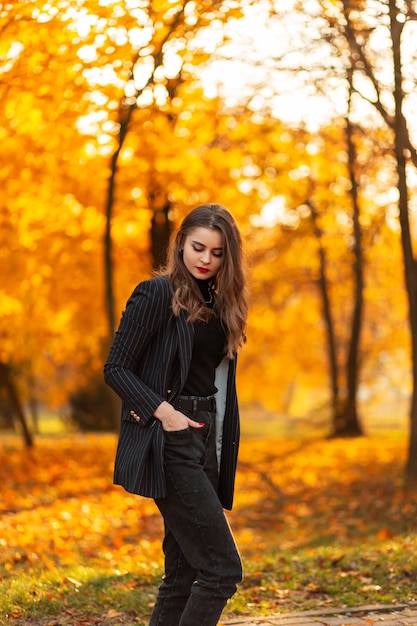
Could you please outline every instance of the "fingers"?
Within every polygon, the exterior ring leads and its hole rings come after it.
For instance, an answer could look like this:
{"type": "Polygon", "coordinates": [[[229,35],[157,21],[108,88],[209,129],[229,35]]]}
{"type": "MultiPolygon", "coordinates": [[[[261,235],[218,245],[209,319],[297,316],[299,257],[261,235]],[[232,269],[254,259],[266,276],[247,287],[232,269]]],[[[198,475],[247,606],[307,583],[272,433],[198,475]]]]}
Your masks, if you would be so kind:
{"type": "Polygon", "coordinates": [[[165,420],[163,426],[164,430],[175,431],[183,430],[189,427],[198,429],[204,426],[206,424],[203,422],[198,422],[189,418],[181,412],[177,412],[176,419],[170,420],[171,421],[165,420]]]}
{"type": "MultiPolygon", "coordinates": [[[[154,413],[155,417],[161,421],[164,430],[171,431],[182,430],[188,427],[195,428],[200,428],[204,426],[204,422],[198,422],[189,418],[181,412],[173,409],[173,407],[167,403],[162,403],[167,407],[169,407],[169,412],[165,414],[164,412],[159,414],[154,413]]],[[[135,411],[131,410],[130,415],[138,422],[142,421],[140,417],[135,411]]]]}
{"type": "Polygon", "coordinates": [[[193,428],[200,428],[204,426],[206,424],[203,422],[197,422],[188,418],[188,425],[193,428]]]}

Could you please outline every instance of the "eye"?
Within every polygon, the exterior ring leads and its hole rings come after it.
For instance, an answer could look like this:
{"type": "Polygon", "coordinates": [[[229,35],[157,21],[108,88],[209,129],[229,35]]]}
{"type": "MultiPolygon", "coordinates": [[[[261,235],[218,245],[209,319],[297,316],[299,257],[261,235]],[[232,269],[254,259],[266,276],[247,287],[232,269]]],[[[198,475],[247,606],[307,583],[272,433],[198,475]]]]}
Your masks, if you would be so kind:
{"type": "Polygon", "coordinates": [[[194,251],[198,252],[202,252],[204,248],[200,246],[195,246],[197,245],[193,244],[192,247],[194,251]]]}
{"type": "Polygon", "coordinates": [[[213,252],[213,256],[219,258],[221,258],[223,256],[223,252],[221,251],[219,252],[213,252]]]}

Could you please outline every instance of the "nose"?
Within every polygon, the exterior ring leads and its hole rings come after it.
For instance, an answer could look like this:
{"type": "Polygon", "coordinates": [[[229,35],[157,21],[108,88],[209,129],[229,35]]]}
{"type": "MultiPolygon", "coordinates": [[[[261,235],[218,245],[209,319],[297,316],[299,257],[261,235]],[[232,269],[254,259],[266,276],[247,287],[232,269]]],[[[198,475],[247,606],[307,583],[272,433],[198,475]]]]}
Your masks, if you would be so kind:
{"type": "Polygon", "coordinates": [[[201,254],[201,262],[205,264],[208,264],[210,261],[210,252],[207,250],[203,250],[201,254]]]}

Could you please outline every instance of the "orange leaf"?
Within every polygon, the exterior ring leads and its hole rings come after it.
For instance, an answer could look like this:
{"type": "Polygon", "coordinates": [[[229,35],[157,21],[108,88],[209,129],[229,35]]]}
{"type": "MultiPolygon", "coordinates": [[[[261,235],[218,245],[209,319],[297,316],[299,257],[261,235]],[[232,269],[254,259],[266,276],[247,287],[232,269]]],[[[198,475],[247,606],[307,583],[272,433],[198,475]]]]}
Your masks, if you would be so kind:
{"type": "Polygon", "coordinates": [[[392,534],[390,530],[386,528],[382,528],[384,529],[380,529],[377,535],[377,538],[380,540],[386,540],[392,538],[392,534]]]}
{"type": "Polygon", "coordinates": [[[106,617],[109,618],[114,618],[122,616],[122,613],[115,610],[113,609],[111,609],[107,612],[106,617]]]}

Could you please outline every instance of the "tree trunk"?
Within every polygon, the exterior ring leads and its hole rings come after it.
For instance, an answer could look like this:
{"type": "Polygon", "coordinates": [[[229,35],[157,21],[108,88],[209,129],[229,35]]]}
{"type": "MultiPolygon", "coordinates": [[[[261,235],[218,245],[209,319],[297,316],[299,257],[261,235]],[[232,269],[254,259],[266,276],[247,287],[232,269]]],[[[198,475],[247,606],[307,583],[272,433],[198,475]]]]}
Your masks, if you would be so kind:
{"type": "Polygon", "coordinates": [[[150,250],[152,259],[152,266],[154,270],[157,270],[165,265],[167,260],[167,254],[172,228],[172,224],[169,218],[169,212],[171,208],[171,203],[166,196],[161,204],[163,206],[158,206],[157,194],[151,192],[149,199],[150,208],[153,210],[153,216],[151,222],[151,226],[150,230],[151,240],[150,250]]]}
{"type": "Polygon", "coordinates": [[[14,416],[16,417],[21,426],[24,442],[27,448],[33,446],[33,439],[28,427],[22,404],[19,397],[17,389],[11,376],[8,366],[4,363],[0,363],[0,384],[5,387],[9,397],[14,416]]]}
{"type": "MultiPolygon", "coordinates": [[[[353,307],[350,330],[348,356],[345,367],[346,395],[342,396],[339,383],[339,367],[337,361],[336,341],[330,303],[328,282],[326,275],[326,266],[327,262],[324,248],[321,241],[322,233],[318,223],[317,209],[310,199],[308,203],[311,210],[314,231],[319,248],[319,286],[322,302],[323,315],[326,327],[330,375],[332,394],[332,428],[331,437],[354,437],[363,435],[357,408],[357,397],[359,362],[359,351],[363,305],[363,270],[362,235],[359,217],[358,190],[354,168],[356,157],[352,126],[348,115],[346,121],[346,134],[349,174],[351,185],[352,213],[354,243],[353,252],[355,261],[353,266],[354,282],[354,290],[353,307]]],[[[351,74],[348,79],[351,85],[351,74]]]]}
{"type": "MultiPolygon", "coordinates": [[[[346,364],[346,378],[347,394],[335,425],[334,436],[362,436],[363,432],[359,420],[357,408],[357,396],[359,365],[359,352],[363,306],[363,289],[364,285],[363,272],[362,234],[359,216],[358,187],[355,174],[356,152],[353,136],[353,129],[348,113],[345,126],[348,160],[348,167],[351,186],[350,196],[352,201],[352,214],[354,242],[353,248],[354,260],[353,268],[354,278],[354,293],[348,356],[346,364]]],[[[350,88],[348,112],[350,110],[350,100],[352,89],[352,69],[348,73],[348,77],[350,88]]]]}
{"type": "Polygon", "coordinates": [[[393,54],[394,76],[395,124],[394,132],[395,140],[395,152],[399,197],[399,216],[401,228],[401,237],[404,261],[405,282],[408,300],[411,342],[412,376],[413,385],[410,408],[410,431],[406,477],[414,482],[417,480],[417,271],[416,262],[413,255],[408,208],[408,190],[406,172],[406,159],[405,155],[408,144],[408,135],[405,118],[402,111],[403,103],[402,78],[401,43],[401,36],[404,23],[397,20],[398,10],[394,0],[389,0],[391,37],[393,54]]]}
{"type": "Polygon", "coordinates": [[[336,341],[329,294],[329,289],[326,270],[327,266],[326,252],[322,242],[322,231],[319,225],[317,209],[313,201],[310,198],[307,203],[311,211],[314,234],[318,245],[319,265],[319,272],[318,285],[321,298],[322,308],[326,331],[327,339],[327,349],[332,400],[332,430],[334,430],[338,420],[340,405],[339,370],[337,360],[336,345],[336,341]]]}
{"type": "Polygon", "coordinates": [[[106,292],[106,306],[108,326],[108,341],[109,346],[113,340],[116,322],[115,317],[114,289],[113,284],[113,244],[111,231],[113,210],[115,198],[115,185],[119,156],[124,144],[133,112],[136,107],[136,100],[134,104],[125,105],[122,101],[119,118],[120,129],[117,148],[113,154],[111,159],[110,170],[110,175],[108,180],[106,202],[105,209],[106,223],[104,238],[104,265],[106,292]]]}
{"type": "MultiPolygon", "coordinates": [[[[105,210],[106,224],[104,238],[104,251],[105,297],[108,326],[108,347],[112,343],[116,326],[115,305],[113,281],[114,270],[113,261],[113,242],[111,229],[113,210],[115,198],[115,185],[119,156],[125,141],[130,121],[136,104],[125,106],[122,101],[119,118],[120,129],[117,148],[111,158],[110,173],[108,184],[105,210]]],[[[111,393],[111,397],[114,429],[116,431],[119,429],[120,401],[115,393],[111,393]]]]}

